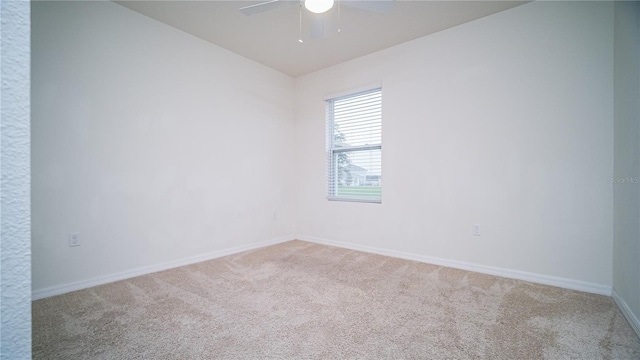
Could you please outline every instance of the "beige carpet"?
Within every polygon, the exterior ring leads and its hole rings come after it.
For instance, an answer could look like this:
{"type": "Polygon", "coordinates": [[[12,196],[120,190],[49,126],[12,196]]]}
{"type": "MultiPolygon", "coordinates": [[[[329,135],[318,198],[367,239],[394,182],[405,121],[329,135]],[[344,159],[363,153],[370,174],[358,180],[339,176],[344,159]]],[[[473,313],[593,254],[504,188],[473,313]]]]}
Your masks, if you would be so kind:
{"type": "Polygon", "coordinates": [[[640,341],[610,297],[596,295],[354,251],[297,241],[292,242],[40,300],[33,302],[33,355],[35,359],[440,359],[446,358],[467,359],[640,359],[640,341]]]}

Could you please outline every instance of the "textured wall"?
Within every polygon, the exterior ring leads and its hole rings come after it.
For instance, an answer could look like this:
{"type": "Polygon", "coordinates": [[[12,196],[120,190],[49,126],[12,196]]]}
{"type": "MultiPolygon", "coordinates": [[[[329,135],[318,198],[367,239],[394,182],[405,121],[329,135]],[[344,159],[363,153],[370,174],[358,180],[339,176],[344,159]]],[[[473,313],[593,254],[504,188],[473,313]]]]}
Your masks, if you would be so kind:
{"type": "Polygon", "coordinates": [[[30,3],[26,1],[1,1],[1,8],[1,116],[1,186],[0,215],[1,237],[0,246],[1,268],[0,282],[1,290],[1,333],[0,358],[14,360],[31,358],[31,294],[30,261],[30,121],[30,3]]]}

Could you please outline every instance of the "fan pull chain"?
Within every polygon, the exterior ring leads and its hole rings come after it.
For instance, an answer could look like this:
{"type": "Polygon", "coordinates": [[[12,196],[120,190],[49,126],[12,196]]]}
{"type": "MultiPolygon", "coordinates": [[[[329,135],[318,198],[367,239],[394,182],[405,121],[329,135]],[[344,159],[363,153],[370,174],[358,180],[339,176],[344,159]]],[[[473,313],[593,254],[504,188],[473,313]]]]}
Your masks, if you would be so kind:
{"type": "Polygon", "coordinates": [[[303,43],[302,36],[302,8],[303,4],[302,0],[300,1],[299,14],[299,37],[298,41],[299,43],[303,43]]]}
{"type": "Polygon", "coordinates": [[[341,31],[341,1],[339,0],[337,0],[337,11],[338,15],[337,32],[340,33],[341,31]]]}

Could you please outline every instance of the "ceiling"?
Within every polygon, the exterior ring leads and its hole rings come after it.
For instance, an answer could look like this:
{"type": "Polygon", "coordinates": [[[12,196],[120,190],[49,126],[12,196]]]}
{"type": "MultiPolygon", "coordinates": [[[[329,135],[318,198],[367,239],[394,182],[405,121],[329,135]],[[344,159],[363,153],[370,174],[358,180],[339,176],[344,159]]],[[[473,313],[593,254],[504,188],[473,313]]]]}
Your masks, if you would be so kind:
{"type": "Polygon", "coordinates": [[[249,16],[242,14],[239,8],[264,1],[128,1],[115,1],[121,5],[284,73],[296,77],[374,52],[451,27],[520,5],[527,1],[416,1],[396,0],[388,11],[370,11],[354,8],[353,5],[364,6],[376,6],[364,1],[343,1],[339,8],[339,22],[338,17],[338,0],[331,10],[324,14],[318,15],[302,9],[302,32],[300,28],[300,4],[298,0],[290,1],[276,9],[249,16]],[[311,17],[323,17],[325,34],[322,38],[312,38],[311,33],[311,23],[318,20],[311,17]],[[303,43],[298,41],[301,32],[303,43]]]}

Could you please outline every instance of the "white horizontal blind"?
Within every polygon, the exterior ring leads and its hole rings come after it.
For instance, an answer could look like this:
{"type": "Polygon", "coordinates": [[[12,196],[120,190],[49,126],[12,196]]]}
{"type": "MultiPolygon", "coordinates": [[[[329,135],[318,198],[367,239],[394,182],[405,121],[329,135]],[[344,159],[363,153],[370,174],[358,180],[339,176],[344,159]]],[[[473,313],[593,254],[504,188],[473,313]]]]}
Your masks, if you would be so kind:
{"type": "Polygon", "coordinates": [[[381,162],[381,151],[382,93],[381,88],[375,89],[327,100],[326,106],[327,114],[327,152],[328,174],[328,199],[333,200],[339,200],[369,202],[381,202],[382,185],[381,162]]]}

